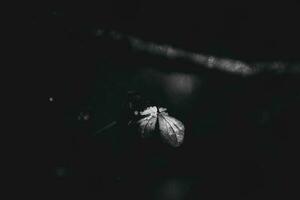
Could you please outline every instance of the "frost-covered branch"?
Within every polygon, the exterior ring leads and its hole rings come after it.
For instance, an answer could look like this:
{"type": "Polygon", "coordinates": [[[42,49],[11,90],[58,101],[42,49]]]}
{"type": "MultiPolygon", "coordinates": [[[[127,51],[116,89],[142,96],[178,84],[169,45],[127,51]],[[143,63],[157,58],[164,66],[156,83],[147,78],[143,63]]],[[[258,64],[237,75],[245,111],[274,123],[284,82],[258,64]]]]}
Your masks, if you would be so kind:
{"type": "MultiPolygon", "coordinates": [[[[162,44],[158,44],[151,42],[145,41],[136,37],[125,35],[119,32],[113,31],[109,31],[108,34],[112,39],[117,40],[126,40],[132,48],[136,51],[140,51],[155,55],[157,55],[171,59],[175,59],[180,58],[193,63],[209,69],[215,69],[230,73],[246,76],[257,74],[261,73],[266,71],[274,73],[300,73],[300,68],[298,63],[293,65],[281,62],[259,62],[250,64],[237,60],[232,59],[215,57],[216,56],[202,54],[188,51],[173,47],[170,45],[162,44]]],[[[104,30],[99,33],[103,34],[104,30]]]]}

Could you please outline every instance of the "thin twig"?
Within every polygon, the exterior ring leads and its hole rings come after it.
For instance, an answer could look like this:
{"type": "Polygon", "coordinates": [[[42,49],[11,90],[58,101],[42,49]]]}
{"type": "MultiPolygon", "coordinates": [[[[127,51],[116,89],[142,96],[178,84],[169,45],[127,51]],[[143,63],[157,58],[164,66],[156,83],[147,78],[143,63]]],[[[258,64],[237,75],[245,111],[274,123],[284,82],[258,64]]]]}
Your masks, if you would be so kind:
{"type": "Polygon", "coordinates": [[[110,123],[105,126],[94,133],[94,135],[97,135],[104,132],[105,131],[111,128],[117,124],[117,123],[118,122],[114,121],[110,123]]]}

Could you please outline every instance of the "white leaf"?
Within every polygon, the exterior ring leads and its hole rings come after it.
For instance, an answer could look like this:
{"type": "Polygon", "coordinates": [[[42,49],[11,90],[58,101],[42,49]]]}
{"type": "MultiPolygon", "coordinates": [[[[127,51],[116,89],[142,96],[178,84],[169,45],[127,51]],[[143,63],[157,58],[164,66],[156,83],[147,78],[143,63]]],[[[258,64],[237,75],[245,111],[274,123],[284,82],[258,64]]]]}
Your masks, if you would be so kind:
{"type": "Polygon", "coordinates": [[[148,116],[143,118],[138,121],[139,126],[141,134],[143,138],[148,137],[155,131],[156,122],[157,120],[157,116],[150,115],[148,116]]]}
{"type": "Polygon", "coordinates": [[[151,136],[151,134],[155,132],[156,124],[158,119],[159,131],[160,133],[162,138],[169,144],[174,147],[178,147],[179,146],[183,143],[185,127],[184,127],[183,123],[173,117],[169,116],[167,112],[164,112],[168,109],[164,108],[158,108],[155,106],[151,107],[147,107],[144,111],[140,112],[140,115],[144,116],[143,118],[138,121],[140,131],[143,138],[151,136]]]}
{"type": "Polygon", "coordinates": [[[184,127],[183,123],[176,119],[170,116],[166,113],[163,112],[158,114],[159,127],[160,133],[164,140],[171,145],[171,146],[176,147],[180,146],[183,142],[184,136],[185,127],[184,127]]]}

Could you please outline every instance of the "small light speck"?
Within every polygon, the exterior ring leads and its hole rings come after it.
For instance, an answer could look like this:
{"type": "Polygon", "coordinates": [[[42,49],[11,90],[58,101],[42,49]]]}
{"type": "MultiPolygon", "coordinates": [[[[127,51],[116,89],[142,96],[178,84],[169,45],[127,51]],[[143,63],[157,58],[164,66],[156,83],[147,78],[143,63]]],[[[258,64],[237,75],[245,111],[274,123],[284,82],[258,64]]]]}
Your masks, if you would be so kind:
{"type": "Polygon", "coordinates": [[[53,96],[52,98],[51,96],[49,99],[50,102],[53,102],[54,100],[53,96]]]}
{"type": "Polygon", "coordinates": [[[89,120],[90,116],[88,115],[84,115],[83,118],[85,121],[89,120]]]}
{"type": "Polygon", "coordinates": [[[90,114],[89,113],[81,112],[78,117],[78,120],[88,121],[90,118],[90,114]]]}

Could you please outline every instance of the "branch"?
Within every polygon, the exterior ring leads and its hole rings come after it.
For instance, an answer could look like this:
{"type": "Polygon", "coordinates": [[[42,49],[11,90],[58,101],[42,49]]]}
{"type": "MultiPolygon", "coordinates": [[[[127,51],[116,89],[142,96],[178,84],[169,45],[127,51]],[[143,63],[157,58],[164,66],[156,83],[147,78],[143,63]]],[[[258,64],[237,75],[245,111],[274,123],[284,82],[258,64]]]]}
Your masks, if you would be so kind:
{"type": "MultiPolygon", "coordinates": [[[[278,74],[287,73],[300,73],[300,67],[299,63],[293,64],[293,65],[281,62],[259,62],[250,64],[237,60],[225,58],[220,58],[210,55],[206,55],[198,53],[191,52],[177,48],[175,48],[170,45],[163,44],[163,45],[151,42],[145,41],[136,37],[125,35],[119,32],[113,31],[109,31],[108,36],[115,40],[126,40],[132,48],[136,51],[146,52],[150,54],[157,55],[171,59],[176,59],[180,58],[190,62],[208,69],[215,69],[230,73],[244,76],[248,76],[258,74],[264,72],[269,72],[278,74]]],[[[106,32],[100,30],[101,35],[106,32]]]]}

